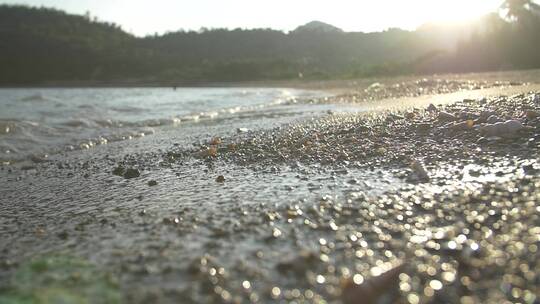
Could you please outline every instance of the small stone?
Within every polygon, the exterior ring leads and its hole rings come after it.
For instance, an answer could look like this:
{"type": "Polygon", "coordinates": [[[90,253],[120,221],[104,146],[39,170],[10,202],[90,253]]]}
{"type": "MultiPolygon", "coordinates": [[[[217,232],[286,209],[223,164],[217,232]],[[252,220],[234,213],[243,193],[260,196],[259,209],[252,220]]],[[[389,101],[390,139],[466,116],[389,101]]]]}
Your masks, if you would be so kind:
{"type": "Polygon", "coordinates": [[[393,303],[395,302],[393,298],[398,290],[399,276],[403,271],[405,266],[399,265],[379,275],[366,280],[359,274],[355,275],[350,279],[344,282],[342,289],[342,303],[346,304],[367,303],[380,303],[384,302],[393,303]]]}
{"type": "Polygon", "coordinates": [[[410,111],[406,113],[405,112],[405,116],[407,119],[411,119],[415,117],[415,113],[411,111],[410,111]]]}
{"type": "Polygon", "coordinates": [[[125,172],[125,168],[121,166],[119,166],[115,168],[112,172],[113,175],[122,176],[123,176],[125,172]]]}
{"type": "Polygon", "coordinates": [[[536,142],[540,141],[539,139],[535,139],[533,136],[531,139],[530,137],[527,143],[528,148],[529,147],[533,147],[537,146],[538,143],[536,142]]]}
{"type": "Polygon", "coordinates": [[[489,142],[489,140],[485,137],[481,137],[475,142],[478,144],[485,144],[489,142]]]}
{"type": "Polygon", "coordinates": [[[522,168],[524,172],[524,173],[528,174],[532,174],[538,172],[538,170],[534,168],[535,167],[531,164],[527,164],[529,165],[524,165],[522,168]]]}
{"type": "Polygon", "coordinates": [[[217,157],[218,150],[217,150],[216,146],[212,146],[207,149],[208,150],[203,151],[203,156],[208,157],[217,157]]]}
{"type": "Polygon", "coordinates": [[[57,235],[59,238],[64,240],[68,238],[69,234],[68,235],[67,231],[63,231],[57,234],[57,235]]]}
{"type": "Polygon", "coordinates": [[[0,262],[0,268],[4,268],[5,269],[13,267],[16,264],[11,260],[7,259],[0,262]]]}
{"type": "Polygon", "coordinates": [[[502,122],[502,121],[499,117],[495,115],[493,115],[489,116],[486,120],[486,122],[490,124],[494,124],[498,122],[502,122]]]}
{"type": "Polygon", "coordinates": [[[151,181],[148,181],[148,185],[152,187],[152,186],[156,186],[158,184],[157,181],[153,180],[149,180],[151,181]]]}
{"type": "Polygon", "coordinates": [[[525,128],[521,122],[517,120],[509,120],[505,122],[500,122],[493,124],[488,124],[480,127],[480,132],[485,136],[489,137],[496,136],[501,137],[510,136],[521,130],[525,128]]]}
{"type": "Polygon", "coordinates": [[[536,111],[529,110],[525,112],[525,114],[526,118],[530,120],[540,117],[540,112],[536,111]]]}
{"type": "Polygon", "coordinates": [[[535,94],[533,98],[532,99],[533,103],[540,104],[540,94],[535,94]]]}
{"type": "Polygon", "coordinates": [[[478,119],[479,117],[479,116],[473,113],[466,111],[461,111],[458,116],[460,119],[465,120],[471,120],[478,119]]]}
{"type": "Polygon", "coordinates": [[[431,129],[432,127],[433,126],[429,123],[420,123],[416,125],[417,130],[420,131],[427,131],[431,129]]]}
{"type": "Polygon", "coordinates": [[[210,141],[210,145],[218,145],[222,143],[222,139],[220,137],[216,137],[214,138],[210,141]]]}
{"type": "Polygon", "coordinates": [[[236,129],[237,133],[245,133],[249,132],[249,129],[247,128],[238,128],[236,129]]]}
{"type": "Polygon", "coordinates": [[[34,155],[33,154],[30,158],[32,162],[37,163],[42,163],[47,162],[48,155],[40,156],[34,155]]]}
{"type": "Polygon", "coordinates": [[[456,131],[463,131],[471,129],[474,125],[474,121],[472,120],[467,120],[459,123],[457,123],[450,127],[451,130],[456,131]]]}
{"type": "Polygon", "coordinates": [[[486,120],[490,117],[492,116],[496,116],[498,114],[494,111],[482,111],[480,114],[480,119],[485,121],[486,120]]]}
{"type": "Polygon", "coordinates": [[[224,183],[225,181],[225,177],[222,175],[221,175],[216,178],[216,182],[220,183],[224,183]]]}
{"type": "Polygon", "coordinates": [[[457,120],[457,118],[456,116],[452,114],[447,112],[442,111],[440,112],[439,113],[438,120],[441,121],[453,121],[457,120]]]}
{"type": "Polygon", "coordinates": [[[438,111],[437,110],[436,106],[432,104],[431,104],[427,107],[427,111],[434,112],[438,111]]]}
{"type": "Polygon", "coordinates": [[[422,163],[416,160],[412,162],[411,167],[412,170],[416,177],[420,180],[426,181],[430,179],[429,175],[426,169],[422,163]]]}
{"type": "Polygon", "coordinates": [[[138,169],[130,168],[125,171],[124,175],[123,175],[125,179],[129,179],[136,178],[140,176],[140,171],[138,169]]]}
{"type": "Polygon", "coordinates": [[[389,119],[390,118],[393,120],[400,120],[405,119],[405,117],[394,113],[390,113],[389,115],[389,119]]]}

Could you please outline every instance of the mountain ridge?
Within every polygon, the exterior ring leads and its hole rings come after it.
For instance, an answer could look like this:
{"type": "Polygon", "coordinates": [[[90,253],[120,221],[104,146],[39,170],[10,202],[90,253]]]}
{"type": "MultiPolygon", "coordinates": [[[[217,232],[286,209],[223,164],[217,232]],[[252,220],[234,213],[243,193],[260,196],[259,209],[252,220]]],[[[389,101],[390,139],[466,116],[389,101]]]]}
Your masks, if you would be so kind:
{"type": "Polygon", "coordinates": [[[365,33],[359,32],[346,32],[332,25],[319,21],[309,22],[288,33],[270,29],[207,29],[199,31],[180,31],[145,37],[136,37],[115,24],[48,8],[35,8],[17,5],[0,5],[0,85],[38,84],[44,82],[81,81],[105,82],[130,81],[149,83],[206,81],[211,82],[292,79],[302,75],[304,79],[320,79],[383,76],[418,73],[481,71],[497,69],[540,67],[540,59],[538,53],[540,23],[529,30],[506,21],[495,15],[489,16],[472,25],[465,35],[462,31],[430,25],[414,32],[392,28],[382,32],[365,33]]]}
{"type": "Polygon", "coordinates": [[[343,33],[345,32],[341,29],[337,27],[327,23],[320,21],[315,20],[299,26],[291,32],[296,33],[307,32],[328,33],[343,33]]]}

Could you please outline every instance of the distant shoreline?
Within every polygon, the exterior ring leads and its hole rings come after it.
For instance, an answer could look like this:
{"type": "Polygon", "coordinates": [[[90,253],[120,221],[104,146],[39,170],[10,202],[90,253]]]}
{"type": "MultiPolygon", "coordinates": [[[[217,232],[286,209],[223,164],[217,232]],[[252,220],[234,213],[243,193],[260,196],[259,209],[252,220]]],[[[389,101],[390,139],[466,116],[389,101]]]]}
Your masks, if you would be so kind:
{"type": "Polygon", "coordinates": [[[165,88],[169,87],[172,88],[176,87],[178,88],[201,87],[231,87],[254,86],[268,86],[268,81],[238,82],[189,82],[175,83],[129,82],[116,81],[106,82],[78,81],[59,81],[57,82],[38,83],[20,84],[4,84],[0,85],[0,88],[139,88],[165,88]]]}
{"type": "Polygon", "coordinates": [[[304,79],[274,80],[232,81],[200,81],[158,82],[149,82],[132,80],[118,81],[54,81],[38,83],[18,84],[0,84],[0,89],[17,88],[132,88],[233,88],[252,87],[283,88],[291,88],[311,90],[325,90],[346,92],[352,89],[362,89],[376,82],[384,83],[389,81],[394,82],[407,81],[426,78],[441,79],[477,80],[488,81],[514,81],[536,83],[540,83],[540,69],[535,69],[531,70],[519,70],[484,72],[458,73],[432,74],[426,75],[407,75],[387,77],[376,77],[345,79],[308,80],[304,79]],[[527,77],[523,77],[526,71],[527,77]]]}

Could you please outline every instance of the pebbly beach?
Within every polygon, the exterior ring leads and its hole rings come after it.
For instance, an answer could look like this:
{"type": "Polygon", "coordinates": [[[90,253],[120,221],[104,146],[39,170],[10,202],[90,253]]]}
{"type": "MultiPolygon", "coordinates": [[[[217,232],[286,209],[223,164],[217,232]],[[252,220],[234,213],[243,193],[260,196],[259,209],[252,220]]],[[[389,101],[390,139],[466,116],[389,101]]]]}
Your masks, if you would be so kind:
{"type": "Polygon", "coordinates": [[[540,87],[529,79],[470,80],[413,77],[404,81],[389,79],[353,89],[341,87],[322,97],[290,99],[268,108],[247,108],[230,116],[194,121],[146,136],[0,166],[0,303],[24,303],[30,299],[84,303],[85,298],[101,299],[97,303],[446,303],[537,303],[540,283],[539,245],[540,239],[540,87]]]}

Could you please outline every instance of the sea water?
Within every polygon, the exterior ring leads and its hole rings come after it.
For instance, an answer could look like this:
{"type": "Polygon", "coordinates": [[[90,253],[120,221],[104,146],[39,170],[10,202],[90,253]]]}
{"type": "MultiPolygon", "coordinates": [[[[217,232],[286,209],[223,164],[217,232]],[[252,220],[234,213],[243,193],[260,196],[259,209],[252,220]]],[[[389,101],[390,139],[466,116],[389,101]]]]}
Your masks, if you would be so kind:
{"type": "Polygon", "coordinates": [[[0,89],[0,161],[7,163],[30,159],[39,159],[58,152],[91,148],[103,144],[150,135],[167,127],[180,127],[187,123],[194,123],[250,113],[269,111],[276,107],[293,104],[300,100],[322,97],[323,92],[281,88],[177,88],[101,88],[18,88],[16,89],[0,89]]]}

